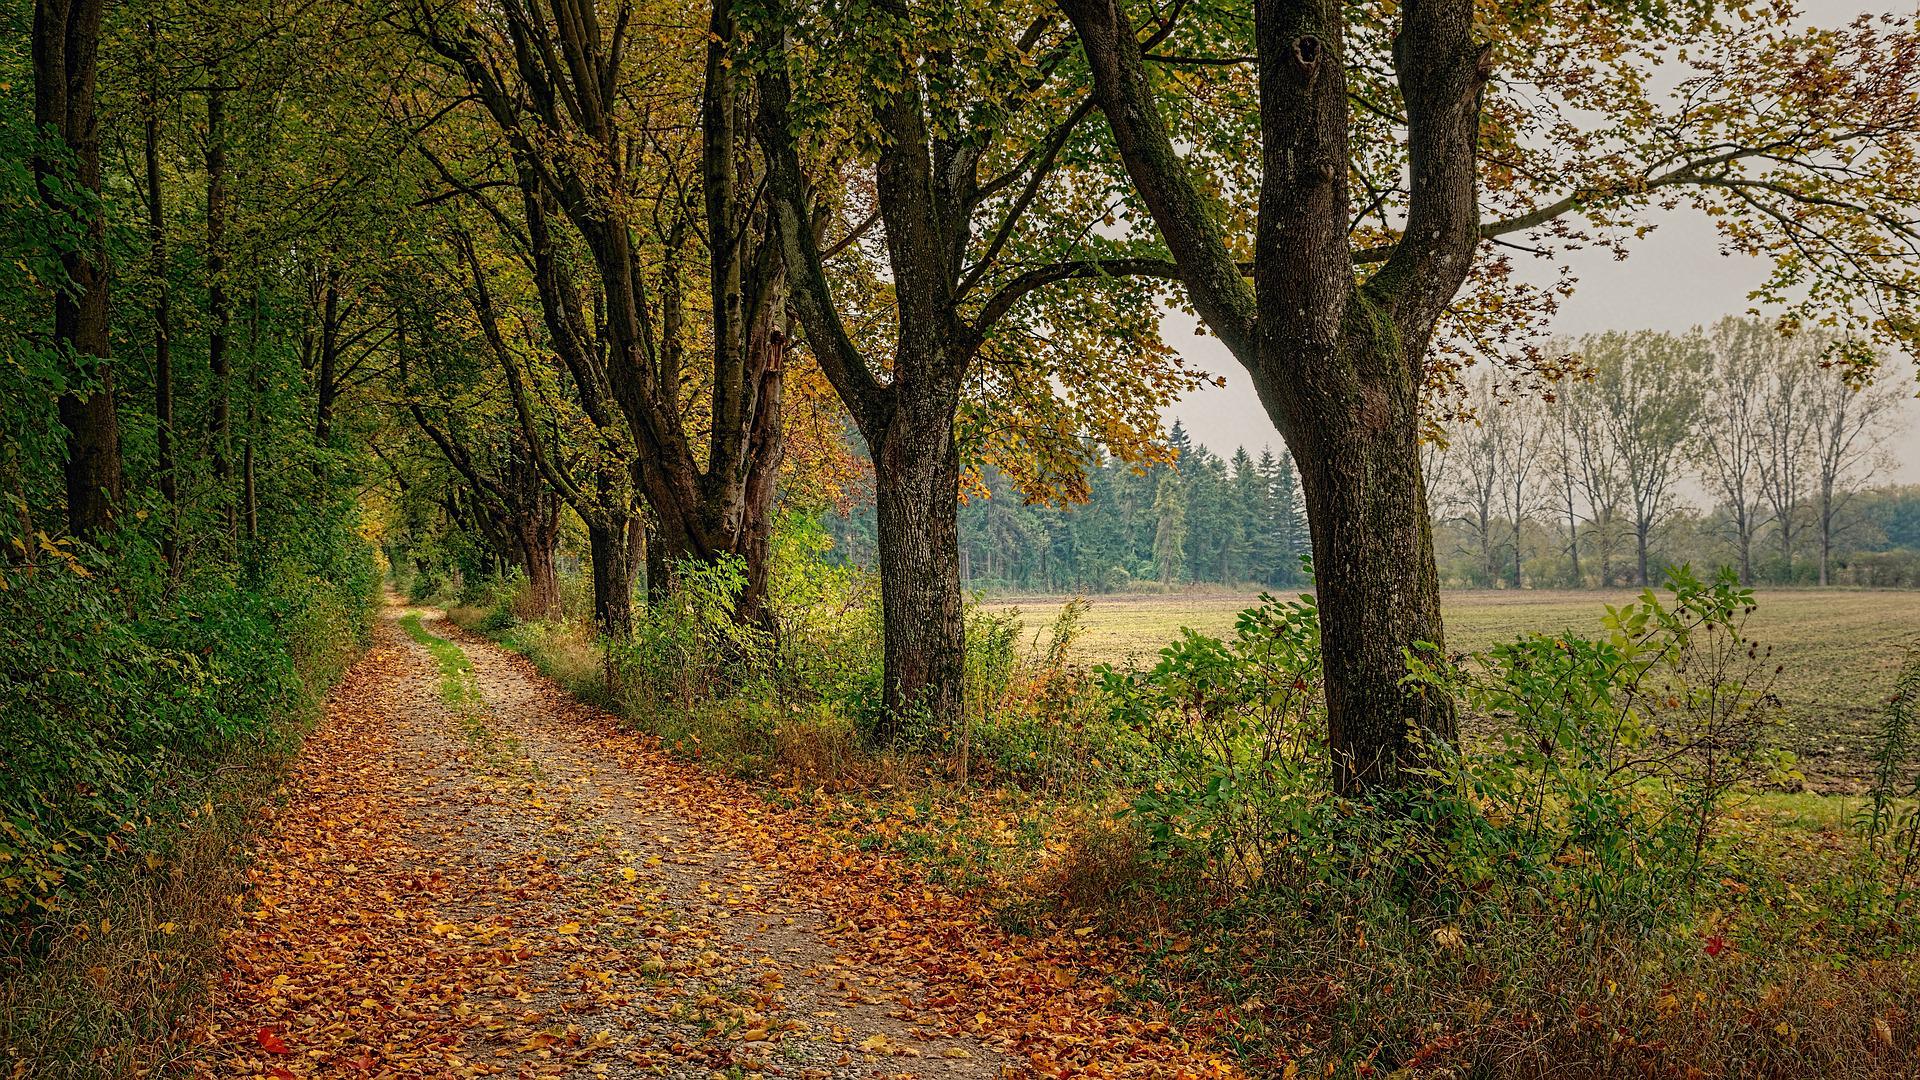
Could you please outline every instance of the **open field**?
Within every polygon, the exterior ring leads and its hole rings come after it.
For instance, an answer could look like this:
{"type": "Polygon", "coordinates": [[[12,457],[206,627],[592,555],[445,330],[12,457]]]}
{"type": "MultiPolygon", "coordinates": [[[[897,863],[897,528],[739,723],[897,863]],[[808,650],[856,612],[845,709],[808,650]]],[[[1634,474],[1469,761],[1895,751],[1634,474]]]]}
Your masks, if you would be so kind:
{"type": "MultiPolygon", "coordinates": [[[[1757,593],[1758,607],[1747,629],[1785,668],[1774,688],[1786,707],[1786,742],[1798,757],[1809,789],[1836,793],[1860,791],[1866,779],[1865,740],[1907,648],[1920,640],[1920,591],[1771,590],[1757,593]]],[[[1255,593],[1197,592],[1091,597],[1077,654],[1087,662],[1150,663],[1159,648],[1186,627],[1210,634],[1230,634],[1236,613],[1255,602],[1255,593]]],[[[1628,601],[1635,591],[1449,591],[1443,599],[1451,649],[1478,649],[1528,630],[1597,633],[1604,604],[1628,601]]],[[[990,599],[985,606],[995,610],[1018,609],[1028,633],[1045,628],[1067,598],[1032,596],[990,599]]]]}

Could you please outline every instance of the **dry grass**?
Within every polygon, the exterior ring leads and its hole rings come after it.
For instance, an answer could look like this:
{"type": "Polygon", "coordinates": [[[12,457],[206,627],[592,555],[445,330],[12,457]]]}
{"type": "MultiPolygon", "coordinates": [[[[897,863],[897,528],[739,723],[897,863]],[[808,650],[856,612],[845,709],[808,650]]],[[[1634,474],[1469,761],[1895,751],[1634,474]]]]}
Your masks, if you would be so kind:
{"type": "Polygon", "coordinates": [[[1161,871],[1149,865],[1146,836],[1131,821],[1116,821],[1110,813],[1086,820],[1066,833],[1059,858],[1049,867],[1043,892],[1064,912],[1086,913],[1131,920],[1139,915],[1143,901],[1151,895],[1152,876],[1161,871]]]}
{"type": "Polygon", "coordinates": [[[117,1078],[163,1074],[183,1053],[206,989],[222,958],[221,932],[236,915],[233,899],[245,887],[240,856],[255,811],[277,784],[285,754],[264,749],[255,760],[230,762],[217,773],[219,784],[175,834],[167,858],[107,869],[87,896],[38,932],[45,937],[9,951],[0,988],[0,1060],[13,1078],[117,1078]]]}
{"type": "MultiPolygon", "coordinates": [[[[1780,589],[1757,592],[1759,606],[1747,629],[1784,669],[1773,688],[1784,704],[1785,742],[1798,759],[1810,790],[1840,794],[1863,791],[1868,775],[1866,735],[1885,700],[1907,647],[1920,637],[1920,591],[1780,589]]],[[[1147,662],[1184,627],[1214,635],[1230,635],[1236,614],[1256,601],[1256,594],[1216,591],[1091,597],[1074,655],[1085,662],[1147,662]]],[[[1597,633],[1605,604],[1621,604],[1636,595],[1634,591],[1481,590],[1447,592],[1443,598],[1450,648],[1476,650],[1529,631],[1597,633]]],[[[1021,597],[991,601],[990,610],[1018,609],[1029,634],[1051,622],[1065,597],[1021,597]]]]}

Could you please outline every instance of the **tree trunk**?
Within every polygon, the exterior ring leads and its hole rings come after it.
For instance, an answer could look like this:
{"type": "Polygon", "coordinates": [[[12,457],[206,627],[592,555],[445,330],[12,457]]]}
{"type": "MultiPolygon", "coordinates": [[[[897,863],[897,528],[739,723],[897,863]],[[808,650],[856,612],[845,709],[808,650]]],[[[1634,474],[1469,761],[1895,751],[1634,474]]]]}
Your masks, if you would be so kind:
{"type": "Polygon", "coordinates": [[[1325,694],[1337,792],[1404,786],[1403,773],[1428,758],[1421,737],[1453,743],[1456,733],[1452,702],[1443,694],[1425,694],[1403,685],[1406,652],[1445,647],[1432,535],[1416,432],[1417,390],[1408,379],[1403,386],[1362,385],[1357,401],[1334,401],[1288,433],[1307,503],[1314,548],[1315,591],[1321,618],[1325,694]]]}
{"type": "Polygon", "coordinates": [[[649,520],[644,526],[645,560],[645,586],[648,607],[656,607],[666,603],[672,591],[673,564],[678,559],[684,557],[683,553],[670,550],[664,538],[649,520]]]}
{"type": "Polygon", "coordinates": [[[144,148],[151,269],[155,283],[153,340],[155,397],[156,472],[164,508],[161,546],[170,585],[179,583],[182,575],[182,560],[179,539],[180,508],[174,437],[174,379],[171,354],[172,325],[162,181],[159,160],[160,127],[157,76],[159,62],[157,25],[149,19],[147,27],[152,53],[147,91],[144,148]]]}
{"type": "Polygon", "coordinates": [[[1513,524],[1512,533],[1514,560],[1511,581],[1512,587],[1516,590],[1523,588],[1522,547],[1522,530],[1523,520],[1517,517],[1513,524]]]}
{"type": "Polygon", "coordinates": [[[958,554],[957,511],[959,464],[953,433],[953,412],[929,394],[901,398],[874,449],[879,569],[881,573],[884,646],[884,710],[874,735],[883,743],[894,740],[908,711],[920,715],[934,731],[956,729],[962,718],[965,645],[958,554]]]}
{"type": "Polygon", "coordinates": [[[1497,586],[1500,576],[1499,571],[1495,564],[1493,543],[1491,537],[1491,514],[1483,509],[1478,516],[1477,528],[1481,550],[1482,576],[1482,583],[1484,587],[1491,589],[1497,586]]]}
{"type": "Polygon", "coordinates": [[[759,505],[750,500],[745,508],[739,543],[739,554],[743,557],[745,580],[742,592],[736,603],[734,617],[740,624],[771,633],[776,629],[771,603],[771,544],[773,529],[771,498],[773,491],[772,470],[768,470],[764,486],[765,498],[759,505]]]}
{"type": "Polygon", "coordinates": [[[259,441],[261,425],[261,407],[265,386],[264,377],[259,360],[259,338],[261,315],[261,298],[256,265],[254,298],[249,323],[248,355],[249,367],[245,438],[242,453],[242,507],[246,538],[251,545],[259,539],[259,507],[256,477],[256,447],[259,441]]]}
{"type": "Polygon", "coordinates": [[[649,543],[643,514],[634,513],[628,515],[625,527],[629,589],[634,581],[647,582],[649,543]]]}
{"type": "Polygon", "coordinates": [[[1571,561],[1571,580],[1574,588],[1584,588],[1584,579],[1581,571],[1578,520],[1571,481],[1571,473],[1567,477],[1566,499],[1569,540],[1568,549],[1571,561]]]}
{"type": "Polygon", "coordinates": [[[1820,522],[1820,551],[1817,584],[1823,587],[1830,583],[1830,573],[1834,511],[1833,506],[1832,481],[1823,479],[1820,500],[1819,512],[1820,522]]]}
{"type": "MultiPolygon", "coordinates": [[[[62,265],[73,287],[54,296],[54,340],[78,357],[97,360],[93,387],[62,394],[57,412],[68,436],[65,475],[68,531],[77,537],[91,539],[111,530],[124,487],[113,373],[107,362],[110,340],[104,215],[96,208],[69,206],[59,197],[59,163],[36,155],[33,164],[41,198],[52,211],[75,217],[84,216],[84,242],[61,254],[62,265]]],[[[92,193],[101,191],[101,169],[95,105],[97,57],[102,10],[101,0],[37,0],[32,40],[36,127],[56,133],[74,157],[76,185],[92,193]]]]}
{"type": "Polygon", "coordinates": [[[558,612],[560,599],[558,578],[555,561],[555,540],[557,529],[550,527],[543,528],[541,523],[531,523],[522,529],[521,542],[522,563],[527,575],[530,606],[535,617],[543,620],[552,618],[558,612]]]}
{"type": "Polygon", "coordinates": [[[588,528],[592,567],[596,629],[603,635],[614,640],[626,640],[632,634],[632,588],[631,567],[627,550],[626,522],[588,521],[588,528]]]}
{"type": "Polygon", "coordinates": [[[225,263],[226,169],[225,150],[224,91],[218,84],[208,91],[207,106],[208,141],[205,162],[207,177],[206,267],[210,325],[208,351],[213,386],[209,430],[215,495],[229,538],[238,538],[238,520],[231,485],[230,441],[231,427],[229,333],[229,303],[225,263]]]}
{"type": "Polygon", "coordinates": [[[315,444],[324,455],[330,443],[334,408],[338,390],[338,332],[339,326],[338,307],[339,299],[337,271],[329,268],[323,296],[322,329],[316,385],[315,444]]]}

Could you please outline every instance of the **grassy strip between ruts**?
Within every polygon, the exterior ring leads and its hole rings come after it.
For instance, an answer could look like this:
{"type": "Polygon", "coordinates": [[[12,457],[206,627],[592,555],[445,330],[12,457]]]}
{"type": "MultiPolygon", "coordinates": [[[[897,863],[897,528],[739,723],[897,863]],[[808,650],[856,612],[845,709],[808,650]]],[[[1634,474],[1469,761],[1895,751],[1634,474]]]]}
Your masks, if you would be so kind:
{"type": "Polygon", "coordinates": [[[434,658],[441,673],[440,694],[445,704],[456,713],[470,713],[481,707],[482,700],[474,681],[471,662],[459,645],[426,630],[419,612],[411,612],[401,619],[401,626],[411,639],[425,647],[434,658]]]}
{"type": "Polygon", "coordinates": [[[465,737],[492,767],[532,771],[535,767],[515,755],[516,744],[512,737],[501,734],[488,724],[485,700],[476,683],[471,660],[459,645],[426,629],[419,612],[410,612],[400,619],[401,628],[413,640],[428,650],[440,672],[439,694],[451,713],[460,720],[465,737]]]}

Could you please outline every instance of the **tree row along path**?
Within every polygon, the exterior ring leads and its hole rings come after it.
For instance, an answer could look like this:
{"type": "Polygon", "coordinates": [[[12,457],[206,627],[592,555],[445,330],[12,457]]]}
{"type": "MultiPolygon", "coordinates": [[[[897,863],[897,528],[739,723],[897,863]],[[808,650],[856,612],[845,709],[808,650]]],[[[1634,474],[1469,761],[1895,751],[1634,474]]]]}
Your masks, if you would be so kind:
{"type": "Polygon", "coordinates": [[[449,701],[429,647],[401,633],[402,609],[390,608],[371,649],[339,685],[262,826],[220,982],[194,1047],[193,1072],[210,1077],[889,1077],[1114,1076],[1174,1078],[1236,1075],[1111,988],[1126,949],[1080,927],[1029,938],[996,929],[968,899],[925,884],[891,857],[854,850],[743,784],[678,758],[540,676],[524,658],[433,621],[470,659],[478,702],[449,701]]]}

